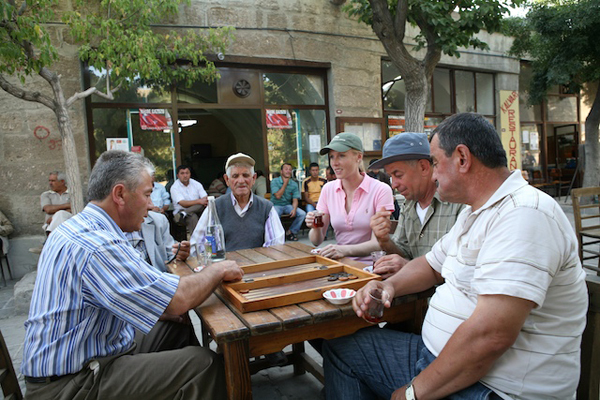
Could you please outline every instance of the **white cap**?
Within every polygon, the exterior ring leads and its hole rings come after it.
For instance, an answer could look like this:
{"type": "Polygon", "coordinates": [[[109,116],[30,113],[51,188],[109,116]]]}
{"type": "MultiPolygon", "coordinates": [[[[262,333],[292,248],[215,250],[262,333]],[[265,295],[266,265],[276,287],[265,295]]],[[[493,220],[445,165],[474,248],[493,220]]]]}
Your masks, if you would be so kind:
{"type": "Polygon", "coordinates": [[[238,163],[244,163],[248,164],[252,167],[256,166],[255,165],[255,160],[251,157],[245,154],[241,153],[237,153],[229,157],[226,163],[225,168],[226,172],[230,166],[235,164],[238,163]]]}

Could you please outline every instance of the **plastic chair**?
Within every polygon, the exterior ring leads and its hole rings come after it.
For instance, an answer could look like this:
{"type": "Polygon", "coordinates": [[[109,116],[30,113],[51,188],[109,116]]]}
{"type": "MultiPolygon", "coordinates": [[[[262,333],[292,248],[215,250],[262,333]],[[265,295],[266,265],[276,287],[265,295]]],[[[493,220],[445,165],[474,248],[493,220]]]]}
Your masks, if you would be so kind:
{"type": "Polygon", "coordinates": [[[573,189],[571,194],[572,200],[576,232],[579,244],[579,256],[584,267],[596,271],[600,276],[600,253],[599,249],[600,239],[600,204],[598,204],[598,196],[600,196],[600,187],[583,188],[573,189]],[[597,260],[595,265],[585,262],[590,260],[597,260]],[[589,201],[591,197],[591,204],[589,201]]]}

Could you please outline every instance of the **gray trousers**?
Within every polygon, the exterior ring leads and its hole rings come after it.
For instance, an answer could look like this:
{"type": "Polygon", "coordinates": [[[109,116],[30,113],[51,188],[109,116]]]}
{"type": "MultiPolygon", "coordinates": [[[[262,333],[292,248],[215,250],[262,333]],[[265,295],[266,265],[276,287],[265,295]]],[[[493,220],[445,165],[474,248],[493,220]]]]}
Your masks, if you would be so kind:
{"type": "Polygon", "coordinates": [[[188,215],[188,216],[185,220],[187,232],[191,235],[193,233],[201,215],[205,211],[206,206],[197,204],[183,209],[188,215]]]}
{"type": "Polygon", "coordinates": [[[54,382],[38,384],[26,383],[27,389],[24,399],[49,399],[64,400],[71,399],[99,400],[196,399],[208,400],[217,399],[226,399],[224,371],[220,357],[210,350],[197,346],[190,346],[174,350],[162,350],[182,343],[182,336],[189,335],[189,326],[170,322],[159,322],[150,333],[144,337],[134,350],[119,355],[100,358],[90,361],[86,367],[78,373],[66,376],[54,382]]]}

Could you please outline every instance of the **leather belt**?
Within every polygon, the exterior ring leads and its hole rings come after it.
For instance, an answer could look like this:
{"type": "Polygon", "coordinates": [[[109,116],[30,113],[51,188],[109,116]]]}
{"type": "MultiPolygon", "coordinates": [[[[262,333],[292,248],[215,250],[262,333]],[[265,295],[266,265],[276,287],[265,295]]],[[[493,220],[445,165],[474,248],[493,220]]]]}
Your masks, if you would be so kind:
{"type": "Polygon", "coordinates": [[[58,380],[64,377],[65,376],[59,376],[39,377],[33,377],[25,376],[25,381],[29,383],[39,384],[44,383],[50,383],[58,380]]]}

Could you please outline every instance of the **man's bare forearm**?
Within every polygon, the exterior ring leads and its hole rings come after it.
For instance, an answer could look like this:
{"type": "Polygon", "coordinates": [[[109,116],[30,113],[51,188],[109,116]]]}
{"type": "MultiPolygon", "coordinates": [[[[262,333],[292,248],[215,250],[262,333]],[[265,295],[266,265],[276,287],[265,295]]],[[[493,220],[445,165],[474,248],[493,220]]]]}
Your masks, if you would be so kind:
{"type": "Polygon", "coordinates": [[[70,203],[63,203],[65,204],[51,205],[46,205],[43,207],[43,211],[47,214],[52,215],[59,211],[63,210],[67,210],[71,208],[71,207],[70,203]]]}

